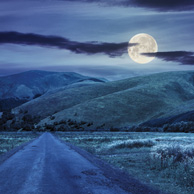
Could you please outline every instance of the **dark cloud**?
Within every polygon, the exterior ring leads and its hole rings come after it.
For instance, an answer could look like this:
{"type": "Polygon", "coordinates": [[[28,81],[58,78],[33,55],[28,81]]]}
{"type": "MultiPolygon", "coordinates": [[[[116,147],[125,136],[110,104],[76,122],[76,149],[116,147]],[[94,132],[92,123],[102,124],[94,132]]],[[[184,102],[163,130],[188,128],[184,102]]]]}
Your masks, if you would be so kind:
{"type": "Polygon", "coordinates": [[[194,65],[194,52],[180,51],[171,51],[169,52],[165,52],[149,53],[143,53],[141,54],[147,56],[151,57],[155,57],[154,56],[165,61],[177,62],[183,65],[194,65]]]}
{"type": "Polygon", "coordinates": [[[69,40],[63,37],[55,36],[46,36],[37,34],[27,33],[27,34],[16,32],[0,32],[0,44],[9,43],[13,44],[28,45],[35,45],[45,47],[54,47],[60,49],[65,49],[78,54],[89,54],[87,55],[93,54],[102,53],[112,57],[120,56],[126,53],[128,46],[133,46],[136,44],[128,44],[128,42],[116,43],[96,42],[87,42],[83,43],[69,40]]]}
{"type": "Polygon", "coordinates": [[[194,1],[192,0],[185,0],[187,1],[181,0],[166,0],[168,1],[162,0],[121,0],[120,4],[127,6],[131,6],[129,5],[144,7],[156,9],[160,11],[176,11],[193,10],[194,8],[194,1]]]}
{"type": "MultiPolygon", "coordinates": [[[[130,7],[144,7],[154,9],[160,11],[178,11],[193,10],[194,8],[194,1],[192,0],[105,0],[107,1],[101,0],[74,0],[77,1],[94,3],[95,2],[99,4],[100,5],[106,5],[104,4],[113,5],[130,7]]],[[[61,0],[64,1],[70,1],[68,0],[61,0]]]]}

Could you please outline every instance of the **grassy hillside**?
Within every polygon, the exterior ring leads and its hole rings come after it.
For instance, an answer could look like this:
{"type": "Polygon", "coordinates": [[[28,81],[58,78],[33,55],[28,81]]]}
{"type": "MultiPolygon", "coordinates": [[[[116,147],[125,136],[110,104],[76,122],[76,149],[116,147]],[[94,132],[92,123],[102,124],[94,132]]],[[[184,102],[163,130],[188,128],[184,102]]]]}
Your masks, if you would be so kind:
{"type": "Polygon", "coordinates": [[[0,77],[0,111],[5,109],[8,108],[14,108],[28,101],[38,97],[48,92],[50,92],[54,90],[56,91],[62,87],[66,87],[73,84],[79,83],[79,85],[90,84],[88,83],[104,82],[102,80],[90,77],[85,76],[72,72],[55,72],[41,71],[36,70],[32,71],[29,71],[4,77],[0,77]]]}
{"type": "Polygon", "coordinates": [[[129,125],[138,124],[153,119],[168,116],[171,111],[175,114],[177,109],[179,113],[188,111],[194,109],[193,102],[194,104],[194,72],[190,71],[191,72],[171,72],[161,73],[145,76],[138,77],[117,81],[97,84],[88,86],[68,88],[68,89],[47,95],[34,100],[23,105],[13,111],[18,114],[20,109],[24,110],[28,110],[28,113],[34,115],[40,115],[42,120],[40,123],[41,125],[45,123],[52,124],[65,120],[71,119],[79,122],[81,121],[92,122],[95,124],[91,127],[96,127],[105,124],[105,127],[121,127],[129,125]],[[183,107],[182,109],[177,107],[183,107]],[[51,115],[53,116],[51,120],[51,115]]]}

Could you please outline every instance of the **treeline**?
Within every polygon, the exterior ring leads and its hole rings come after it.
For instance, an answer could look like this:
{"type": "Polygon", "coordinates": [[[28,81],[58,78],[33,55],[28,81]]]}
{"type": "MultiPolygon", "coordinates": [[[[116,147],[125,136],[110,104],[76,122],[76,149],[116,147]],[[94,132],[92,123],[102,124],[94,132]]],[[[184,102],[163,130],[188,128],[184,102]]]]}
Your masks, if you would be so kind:
{"type": "MultiPolygon", "coordinates": [[[[56,131],[98,131],[104,127],[105,125],[105,124],[95,127],[93,123],[94,122],[90,122],[80,121],[80,122],[73,120],[70,119],[66,120],[62,120],[58,122],[54,122],[53,124],[48,124],[46,123],[43,127],[38,126],[38,129],[44,128],[45,130],[56,131]]],[[[52,120],[54,119],[52,115],[50,119],[52,120]]]]}
{"type": "Polygon", "coordinates": [[[118,128],[120,127],[111,127],[107,128],[104,124],[97,126],[97,127],[92,124],[94,123],[89,123],[84,121],[78,122],[70,119],[66,121],[64,120],[63,120],[59,122],[55,122],[51,125],[52,124],[45,124],[45,126],[39,128],[41,131],[41,128],[52,131],[102,131],[119,132],[123,132],[121,131],[128,132],[179,132],[190,133],[194,133],[194,122],[185,122],[183,121],[175,123],[170,124],[166,124],[162,127],[150,127],[139,125],[134,126],[130,127],[118,128]]]}
{"type": "MultiPolygon", "coordinates": [[[[41,120],[39,116],[34,116],[30,115],[27,111],[20,110],[20,112],[19,117],[12,114],[10,110],[8,111],[4,111],[0,119],[0,131],[54,131],[52,132],[59,131],[105,131],[118,132],[122,131],[129,132],[175,132],[194,133],[194,122],[192,121],[185,122],[185,121],[178,122],[170,124],[166,124],[161,127],[150,127],[142,125],[139,125],[119,128],[115,127],[106,127],[105,124],[104,124],[97,126],[92,122],[88,122],[82,121],[79,122],[74,120],[69,119],[67,120],[62,120],[58,122],[52,122],[52,124],[47,123],[42,126],[38,125],[39,121],[41,120]]],[[[50,116],[50,121],[54,120],[56,116],[50,116]]]]}
{"type": "Polygon", "coordinates": [[[4,111],[0,119],[0,131],[19,131],[17,130],[31,131],[35,130],[35,125],[40,121],[40,117],[36,116],[33,116],[27,113],[29,112],[25,111],[18,119],[14,114],[12,114],[10,110],[6,110],[8,111],[4,111]]]}
{"type": "Polygon", "coordinates": [[[176,132],[193,133],[194,131],[194,122],[192,121],[184,122],[186,121],[182,121],[178,122],[170,124],[166,124],[161,127],[149,127],[141,125],[137,126],[127,127],[122,130],[128,131],[135,132],[176,132]]]}
{"type": "MultiPolygon", "coordinates": [[[[27,111],[20,110],[19,115],[20,116],[16,116],[9,111],[4,111],[0,119],[0,131],[54,131],[88,131],[86,130],[94,131],[98,131],[104,127],[104,124],[97,127],[93,127],[93,122],[88,122],[82,121],[78,122],[70,119],[66,120],[63,120],[59,122],[55,122],[52,124],[46,123],[42,126],[38,125],[39,121],[41,120],[39,116],[33,116],[27,113],[29,112],[27,111]]],[[[55,118],[54,116],[50,116],[50,120],[54,120],[55,118]]]]}

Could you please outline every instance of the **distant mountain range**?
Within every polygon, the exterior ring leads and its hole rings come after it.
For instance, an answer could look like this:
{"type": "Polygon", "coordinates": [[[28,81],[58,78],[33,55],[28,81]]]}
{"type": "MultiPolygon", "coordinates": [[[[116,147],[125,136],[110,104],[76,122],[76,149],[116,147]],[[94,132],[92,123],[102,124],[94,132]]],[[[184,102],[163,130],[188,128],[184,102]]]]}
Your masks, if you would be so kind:
{"type": "Polygon", "coordinates": [[[86,85],[93,83],[103,82],[106,80],[103,80],[91,77],[84,76],[73,72],[54,72],[40,71],[34,70],[36,71],[29,71],[21,73],[3,77],[0,77],[0,111],[3,110],[16,107],[22,104],[47,93],[56,91],[69,86],[73,87],[73,86],[77,85],[81,86],[86,85]]]}
{"type": "MultiPolygon", "coordinates": [[[[170,117],[188,112],[194,110],[194,71],[186,71],[184,72],[168,72],[136,77],[112,82],[104,82],[98,79],[82,77],[81,75],[72,73],[68,74],[59,73],[55,74],[53,73],[46,75],[42,82],[34,80],[37,85],[40,85],[39,89],[33,87],[29,90],[26,89],[24,93],[19,88],[15,95],[21,97],[28,97],[32,100],[14,109],[13,111],[19,118],[21,113],[27,111],[28,114],[40,116],[41,120],[39,125],[44,125],[45,123],[53,125],[62,121],[70,119],[79,122],[83,121],[89,123],[93,123],[92,127],[104,126],[105,128],[112,127],[123,127],[143,123],[152,120],[170,117]],[[87,81],[91,81],[96,84],[82,84],[80,87],[81,80],[87,81]],[[40,93],[40,90],[43,95],[35,99],[32,99],[35,95],[40,93]],[[62,87],[62,83],[67,85],[66,87],[62,87]]],[[[25,81],[32,83],[29,85],[34,86],[33,80],[29,81],[25,81]]],[[[42,76],[38,77],[42,80],[42,76]]]]}

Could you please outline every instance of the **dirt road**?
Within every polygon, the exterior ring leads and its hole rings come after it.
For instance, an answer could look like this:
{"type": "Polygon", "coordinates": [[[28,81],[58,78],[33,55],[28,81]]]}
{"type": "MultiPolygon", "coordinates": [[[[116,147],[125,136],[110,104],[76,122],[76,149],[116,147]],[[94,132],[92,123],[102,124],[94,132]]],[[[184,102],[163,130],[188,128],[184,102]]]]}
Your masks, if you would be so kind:
{"type": "Polygon", "coordinates": [[[44,133],[40,137],[17,152],[0,165],[0,194],[72,194],[133,194],[140,193],[153,194],[160,193],[143,185],[135,183],[131,180],[127,183],[129,187],[123,187],[106,176],[107,172],[106,173],[100,168],[73,149],[64,143],[61,142],[50,133],[44,133]],[[130,190],[130,184],[134,184],[133,189],[130,190]],[[135,190],[134,190],[137,186],[142,187],[135,190]]]}

